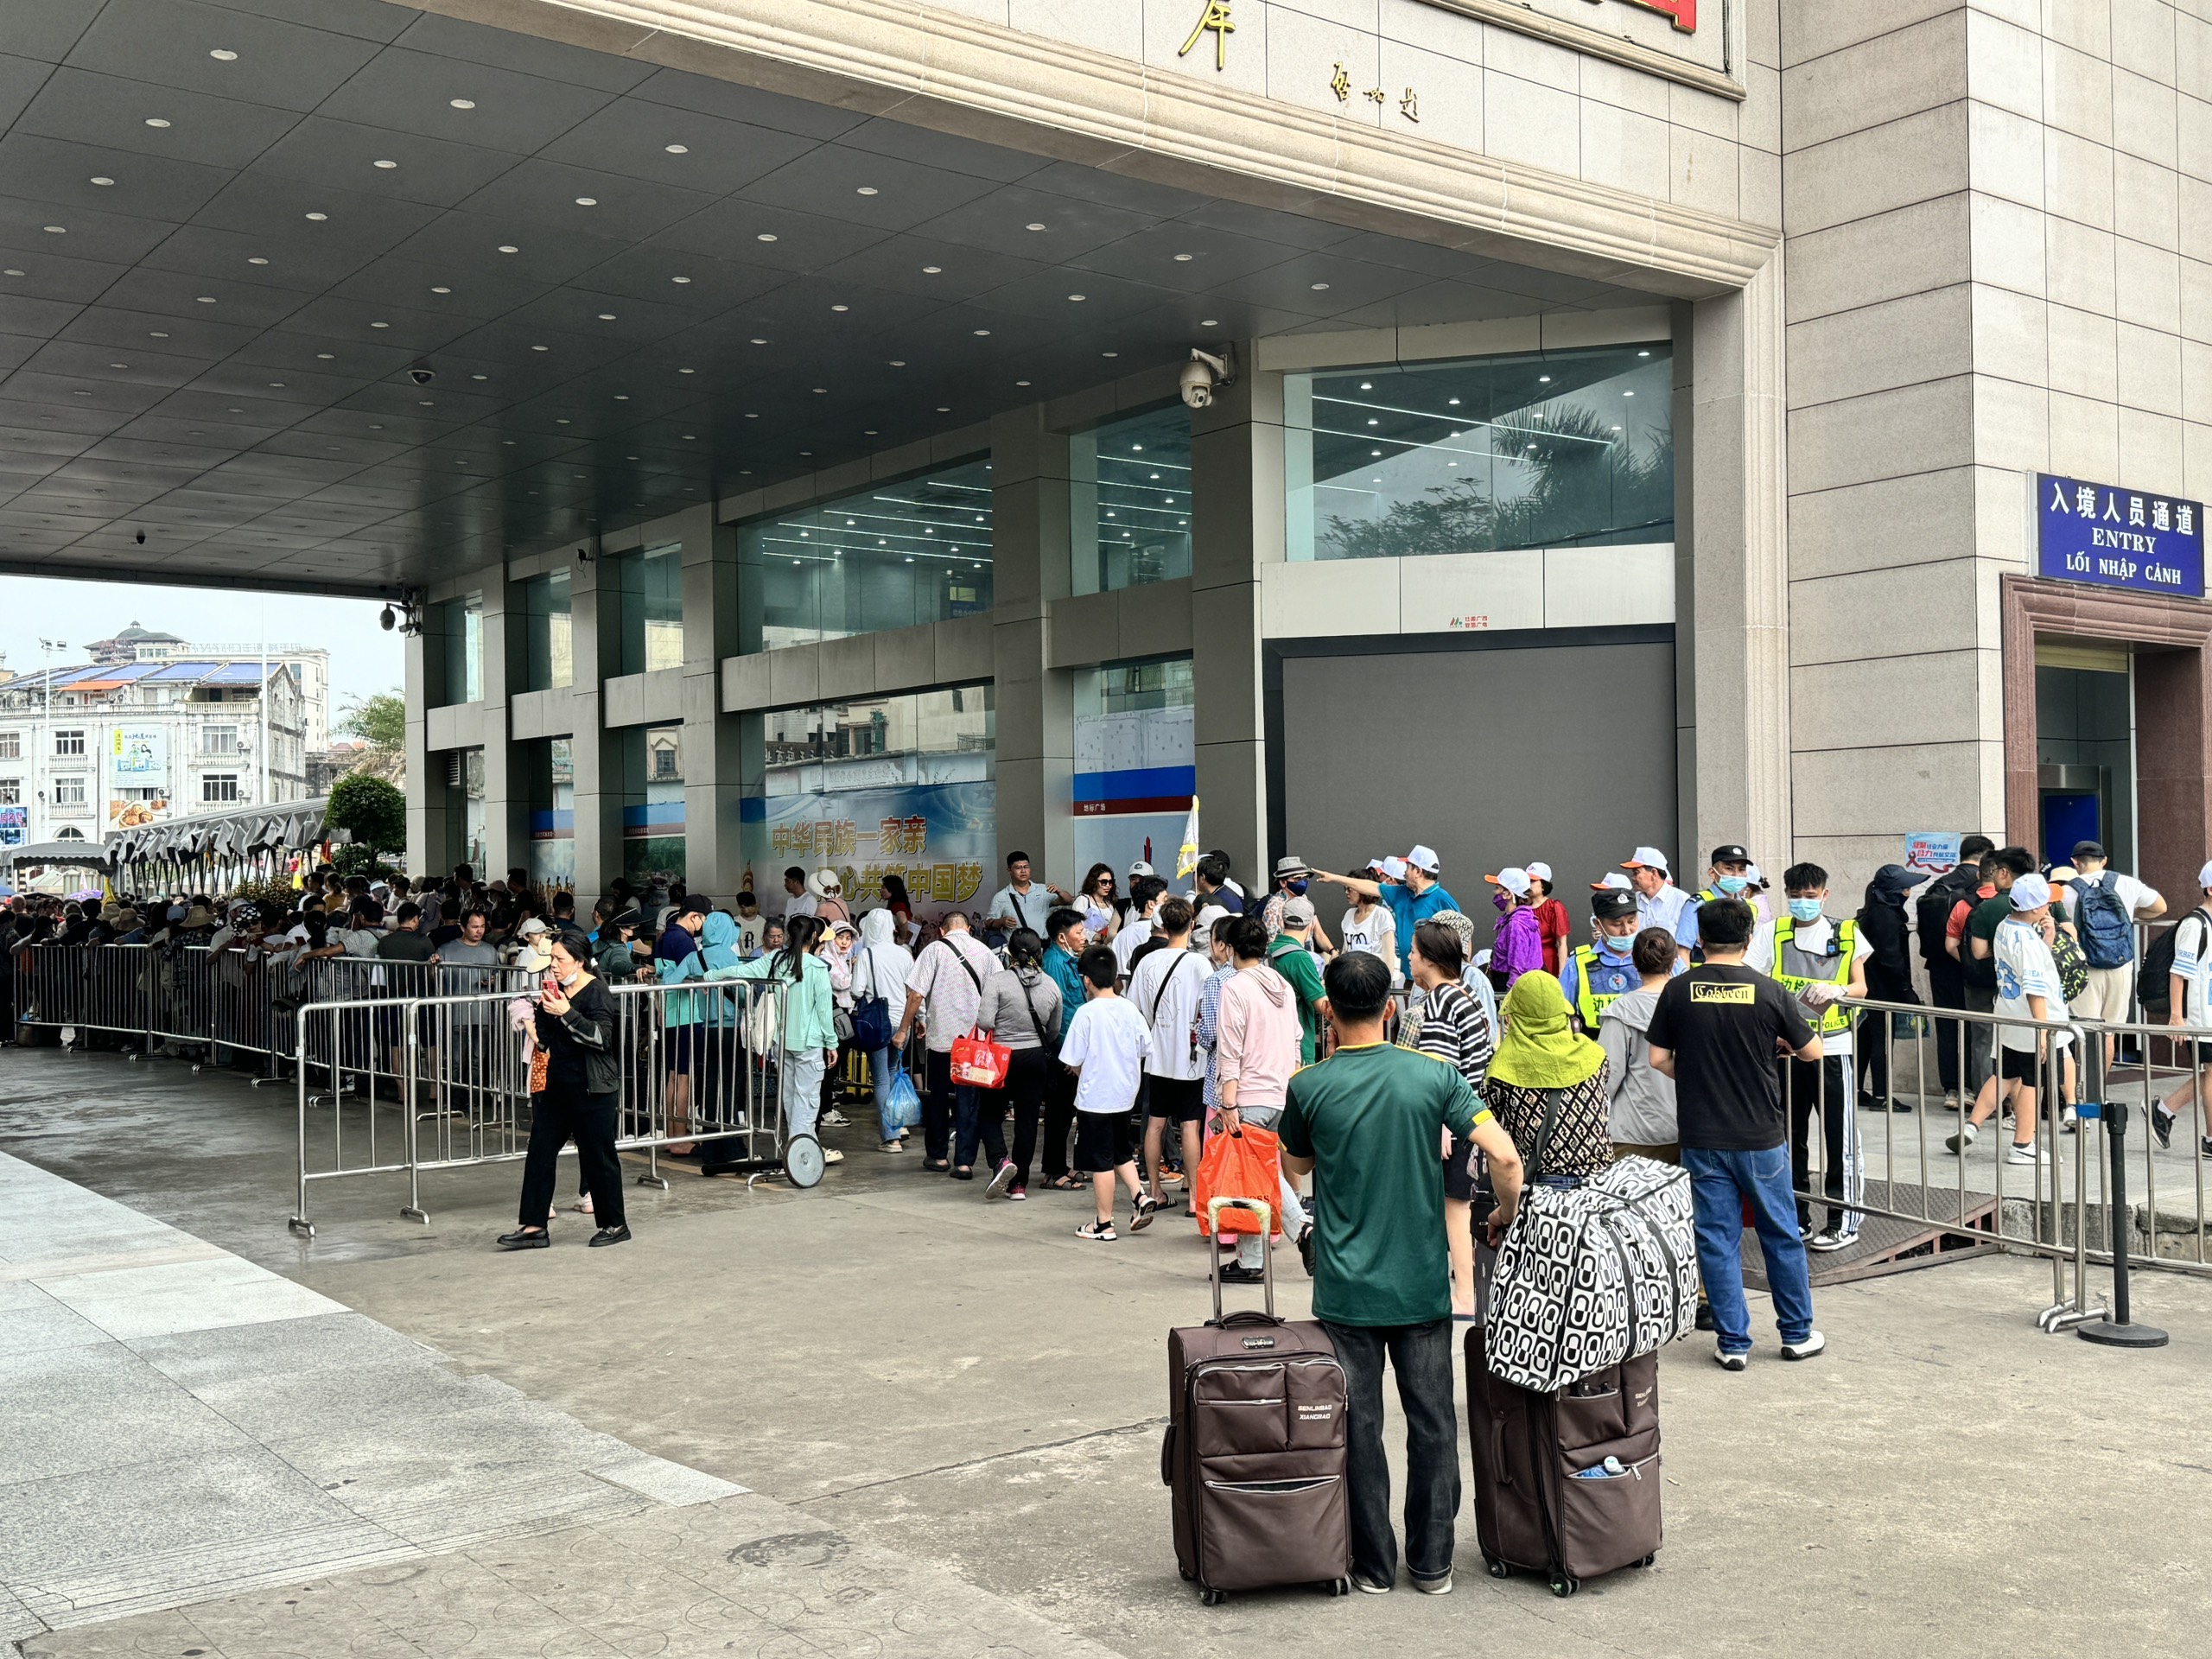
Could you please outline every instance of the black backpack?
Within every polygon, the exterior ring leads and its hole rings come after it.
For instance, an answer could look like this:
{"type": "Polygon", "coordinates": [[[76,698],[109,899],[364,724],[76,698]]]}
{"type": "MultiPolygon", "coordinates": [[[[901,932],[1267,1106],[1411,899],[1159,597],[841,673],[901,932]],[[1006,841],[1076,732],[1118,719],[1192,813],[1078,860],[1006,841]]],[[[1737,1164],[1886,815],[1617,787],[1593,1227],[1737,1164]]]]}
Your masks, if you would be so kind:
{"type": "Polygon", "coordinates": [[[2201,906],[2173,926],[2159,931],[2145,950],[2136,981],[2136,995],[2146,1023],[2165,1023],[2171,1008],[2171,979],[2179,928],[2192,918],[2202,919],[2209,933],[2212,933],[2212,914],[2201,906]]]}
{"type": "Polygon", "coordinates": [[[1952,911],[1959,900],[1970,899],[1979,885],[1978,868],[1961,864],[1928,886],[1916,903],[1916,924],[1923,963],[1932,969],[1953,961],[1945,948],[1948,922],[1952,911]]]}

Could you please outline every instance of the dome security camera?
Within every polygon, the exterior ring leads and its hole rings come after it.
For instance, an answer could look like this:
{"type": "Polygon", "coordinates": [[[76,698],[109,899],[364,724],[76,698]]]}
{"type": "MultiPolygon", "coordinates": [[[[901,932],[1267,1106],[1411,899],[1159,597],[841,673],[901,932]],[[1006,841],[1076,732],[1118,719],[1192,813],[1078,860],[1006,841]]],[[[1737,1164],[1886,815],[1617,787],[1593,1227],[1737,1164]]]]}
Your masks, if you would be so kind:
{"type": "Polygon", "coordinates": [[[411,367],[407,372],[411,381],[418,386],[429,385],[435,378],[435,371],[427,367],[411,367]]]}
{"type": "Polygon", "coordinates": [[[1193,410],[1210,407],[1217,387],[1231,384],[1235,378],[1233,359],[1226,346],[1218,354],[1196,347],[1191,348],[1191,360],[1183,366],[1179,374],[1179,387],[1182,401],[1193,410]]]}
{"type": "Polygon", "coordinates": [[[393,607],[388,602],[380,612],[379,623],[381,629],[385,632],[391,632],[395,626],[397,620],[393,607]]]}

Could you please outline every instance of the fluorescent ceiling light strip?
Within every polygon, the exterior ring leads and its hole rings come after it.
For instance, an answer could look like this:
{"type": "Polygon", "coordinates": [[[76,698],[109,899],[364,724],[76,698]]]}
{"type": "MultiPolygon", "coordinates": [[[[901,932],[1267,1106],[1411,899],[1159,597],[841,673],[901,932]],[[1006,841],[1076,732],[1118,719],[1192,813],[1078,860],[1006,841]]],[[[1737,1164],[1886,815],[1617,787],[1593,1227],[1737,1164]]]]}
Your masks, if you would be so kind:
{"type": "MultiPolygon", "coordinates": [[[[1314,401],[1333,403],[1357,408],[1409,416],[1466,429],[1482,429],[1569,439],[1574,441],[1610,445],[1612,440],[1586,438],[1539,426],[1516,427],[1504,422],[1494,422],[1471,417],[1462,420],[1448,416],[1433,415],[1426,411],[1363,403],[1354,400],[1315,397],[1314,401]]],[[[1346,432],[1315,426],[1309,429],[1340,435],[1375,437],[1374,434],[1358,430],[1346,432]]]]}

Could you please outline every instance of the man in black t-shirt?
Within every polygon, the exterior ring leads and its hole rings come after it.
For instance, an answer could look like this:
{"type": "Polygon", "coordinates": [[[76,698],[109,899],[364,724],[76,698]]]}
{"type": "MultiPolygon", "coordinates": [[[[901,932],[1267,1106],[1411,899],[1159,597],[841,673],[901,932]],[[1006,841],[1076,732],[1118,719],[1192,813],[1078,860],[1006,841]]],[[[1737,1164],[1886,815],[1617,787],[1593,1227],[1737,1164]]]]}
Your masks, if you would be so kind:
{"type": "Polygon", "coordinates": [[[1751,1338],[1742,1285],[1741,1234],[1746,1204],[1756,1227],[1786,1360],[1808,1359],[1823,1350],[1825,1338],[1814,1328],[1806,1249],[1798,1230],[1777,1056],[1818,1062],[1822,1046],[1792,997],[1775,981],[1743,965],[1755,918],[1748,904],[1724,897],[1700,906],[1697,922],[1706,961],[1669,982],[1660,995],[1647,1030],[1653,1067],[1675,1080],[1681,1161],[1692,1179],[1700,1268],[1718,1333],[1716,1359],[1726,1370],[1745,1370],[1751,1338]]]}

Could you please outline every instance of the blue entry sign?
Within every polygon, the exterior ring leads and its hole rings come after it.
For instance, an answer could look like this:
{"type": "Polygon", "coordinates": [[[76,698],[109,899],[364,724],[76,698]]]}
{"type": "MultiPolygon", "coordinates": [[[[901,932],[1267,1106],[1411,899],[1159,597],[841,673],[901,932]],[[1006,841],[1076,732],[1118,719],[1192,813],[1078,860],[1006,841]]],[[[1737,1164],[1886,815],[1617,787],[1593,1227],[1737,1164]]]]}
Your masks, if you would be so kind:
{"type": "Polygon", "coordinates": [[[2203,505],[2200,503],[2038,473],[2038,574],[2044,577],[2133,590],[2202,598],[2204,594],[2203,505]]]}

